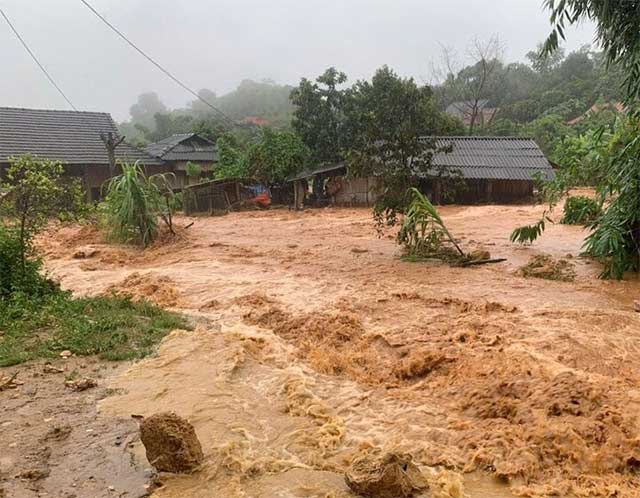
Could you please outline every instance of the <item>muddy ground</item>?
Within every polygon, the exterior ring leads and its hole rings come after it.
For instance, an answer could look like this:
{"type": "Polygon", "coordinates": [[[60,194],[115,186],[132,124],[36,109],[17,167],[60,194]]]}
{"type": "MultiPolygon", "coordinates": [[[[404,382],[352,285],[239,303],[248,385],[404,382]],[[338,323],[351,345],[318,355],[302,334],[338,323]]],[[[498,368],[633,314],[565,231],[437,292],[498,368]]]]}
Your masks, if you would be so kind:
{"type": "MultiPolygon", "coordinates": [[[[110,394],[98,403],[99,417],[94,414],[96,398],[83,398],[93,423],[105,424],[103,431],[132,430],[130,415],[172,410],[192,421],[201,439],[206,461],[200,472],[187,477],[162,477],[163,486],[155,492],[158,497],[350,497],[341,475],[355,457],[380,450],[408,451],[429,477],[432,496],[637,496],[640,479],[640,430],[637,418],[640,396],[640,316],[632,308],[640,293],[638,281],[607,282],[596,279],[600,265],[579,255],[585,232],[579,227],[553,225],[534,247],[516,247],[507,241],[513,227],[539,219],[541,208],[527,206],[447,207],[442,210],[446,223],[467,250],[486,249],[507,263],[464,269],[433,263],[401,262],[392,234],[376,238],[368,209],[336,209],[235,213],[219,218],[178,219],[180,226],[195,223],[175,240],[145,251],[105,244],[91,228],[56,227],[41,241],[50,273],[77,294],[117,293],[151,300],[207,321],[192,332],[176,331],[166,339],[157,355],[109,378],[110,394]],[[518,269],[541,251],[569,261],[577,276],[574,283],[519,277],[518,269]]],[[[144,461],[139,442],[132,440],[133,471],[144,478],[144,461]]],[[[79,445],[74,450],[88,463],[94,456],[79,445]]],[[[44,435],[48,430],[43,418],[33,423],[44,435]]],[[[16,450],[16,459],[28,454],[16,450]]]]}
{"type": "Polygon", "coordinates": [[[109,419],[97,415],[97,401],[113,393],[107,387],[110,380],[126,371],[126,365],[100,362],[94,359],[69,358],[50,362],[34,362],[25,366],[0,369],[0,375],[17,371],[16,386],[0,392],[0,491],[0,495],[7,498],[40,497],[70,498],[93,497],[100,498],[124,496],[135,498],[146,495],[148,482],[153,473],[147,462],[133,455],[130,447],[138,438],[138,423],[131,418],[109,419]],[[90,378],[97,381],[97,387],[81,391],[74,390],[72,382],[90,378]]]}

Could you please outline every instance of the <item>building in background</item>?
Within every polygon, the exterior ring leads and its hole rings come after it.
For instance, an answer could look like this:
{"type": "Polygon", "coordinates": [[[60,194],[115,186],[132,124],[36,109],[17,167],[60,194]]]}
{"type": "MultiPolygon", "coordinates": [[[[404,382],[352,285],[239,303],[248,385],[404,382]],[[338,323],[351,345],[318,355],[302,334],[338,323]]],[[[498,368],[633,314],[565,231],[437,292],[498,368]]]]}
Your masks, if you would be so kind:
{"type": "MultiPolygon", "coordinates": [[[[431,170],[424,172],[415,172],[422,191],[435,203],[453,202],[465,204],[521,202],[530,199],[534,193],[536,177],[551,179],[555,174],[552,166],[536,143],[532,139],[513,137],[436,137],[436,148],[449,151],[434,154],[431,170]]],[[[371,206],[376,202],[382,185],[378,177],[351,177],[347,175],[347,164],[341,163],[328,165],[323,165],[303,171],[289,179],[297,193],[303,185],[305,203],[312,205],[371,206]]]]}
{"type": "Polygon", "coordinates": [[[145,150],[149,155],[161,161],[176,177],[175,187],[179,189],[200,182],[204,176],[210,178],[218,160],[217,148],[215,143],[195,133],[175,134],[160,141],[148,145],[145,150]],[[202,175],[189,175],[189,163],[199,166],[202,175]]]}
{"type": "MultiPolygon", "coordinates": [[[[118,130],[111,116],[107,113],[58,110],[46,110],[0,107],[0,171],[8,167],[10,158],[28,154],[41,158],[59,161],[64,165],[66,174],[81,179],[86,190],[89,200],[98,200],[102,197],[102,186],[110,178],[109,157],[101,135],[110,133],[118,137],[118,130]]],[[[150,174],[169,171],[163,161],[123,141],[115,150],[116,161],[133,162],[139,161],[144,164],[150,174]]]]}

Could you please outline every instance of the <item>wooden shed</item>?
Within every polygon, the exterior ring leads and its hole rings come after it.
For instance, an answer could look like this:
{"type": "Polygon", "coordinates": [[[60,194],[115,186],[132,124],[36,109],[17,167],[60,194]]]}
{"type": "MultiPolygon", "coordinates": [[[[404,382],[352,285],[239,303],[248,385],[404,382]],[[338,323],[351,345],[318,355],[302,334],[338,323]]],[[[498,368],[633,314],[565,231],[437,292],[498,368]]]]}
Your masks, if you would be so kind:
{"type": "Polygon", "coordinates": [[[234,209],[238,209],[250,205],[262,207],[267,207],[270,203],[270,194],[266,187],[252,179],[242,178],[228,178],[224,179],[212,180],[185,187],[183,191],[183,201],[184,211],[186,215],[201,214],[216,215],[225,214],[234,209]]]}
{"type": "Polygon", "coordinates": [[[294,183],[294,191],[298,193],[297,198],[301,195],[300,185],[304,184],[308,190],[307,203],[314,205],[332,205],[348,207],[363,206],[371,206],[377,201],[379,181],[376,177],[347,177],[347,167],[345,163],[338,163],[319,166],[315,168],[305,170],[288,180],[294,183]]]}

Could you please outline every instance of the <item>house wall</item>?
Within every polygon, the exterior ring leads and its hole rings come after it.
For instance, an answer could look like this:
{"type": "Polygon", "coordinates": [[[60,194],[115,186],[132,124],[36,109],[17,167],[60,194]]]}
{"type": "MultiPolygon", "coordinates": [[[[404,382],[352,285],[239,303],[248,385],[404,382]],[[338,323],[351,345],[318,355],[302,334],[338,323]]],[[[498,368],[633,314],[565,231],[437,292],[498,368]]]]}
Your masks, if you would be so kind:
{"type": "Polygon", "coordinates": [[[335,177],[340,183],[341,187],[331,198],[332,204],[339,206],[370,206],[374,204],[378,198],[379,186],[380,182],[377,178],[373,177],[353,178],[335,177]]]}
{"type": "Polygon", "coordinates": [[[194,185],[212,177],[212,173],[215,168],[215,163],[211,161],[189,161],[200,165],[202,169],[202,173],[200,177],[189,177],[186,173],[188,161],[168,161],[165,167],[166,167],[175,174],[176,179],[174,187],[180,189],[190,185],[194,185]]]}
{"type": "Polygon", "coordinates": [[[521,180],[501,180],[469,179],[464,181],[464,189],[454,194],[452,198],[446,198],[443,191],[443,186],[436,180],[428,180],[423,182],[420,189],[427,195],[432,202],[439,204],[446,203],[469,204],[494,203],[512,203],[525,201],[530,198],[533,194],[534,185],[533,181],[521,180]]]}

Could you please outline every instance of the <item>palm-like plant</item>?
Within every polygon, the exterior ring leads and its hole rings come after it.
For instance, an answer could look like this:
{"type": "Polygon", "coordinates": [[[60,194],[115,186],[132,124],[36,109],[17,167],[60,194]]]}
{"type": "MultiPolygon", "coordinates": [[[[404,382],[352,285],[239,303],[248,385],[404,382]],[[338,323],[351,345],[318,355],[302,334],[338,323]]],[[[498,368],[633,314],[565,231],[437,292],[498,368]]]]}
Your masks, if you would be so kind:
{"type": "Polygon", "coordinates": [[[171,218],[173,210],[171,198],[173,195],[168,178],[164,175],[147,176],[139,162],[132,164],[125,163],[121,164],[122,174],[111,179],[107,182],[106,212],[110,231],[113,237],[124,242],[136,241],[145,247],[155,240],[158,234],[158,217],[162,218],[173,232],[171,218]]]}
{"type": "Polygon", "coordinates": [[[404,246],[406,255],[419,257],[442,256],[445,251],[446,244],[451,244],[462,259],[466,256],[448,230],[436,209],[426,196],[414,187],[408,191],[413,198],[405,214],[397,239],[399,244],[404,246]]]}

